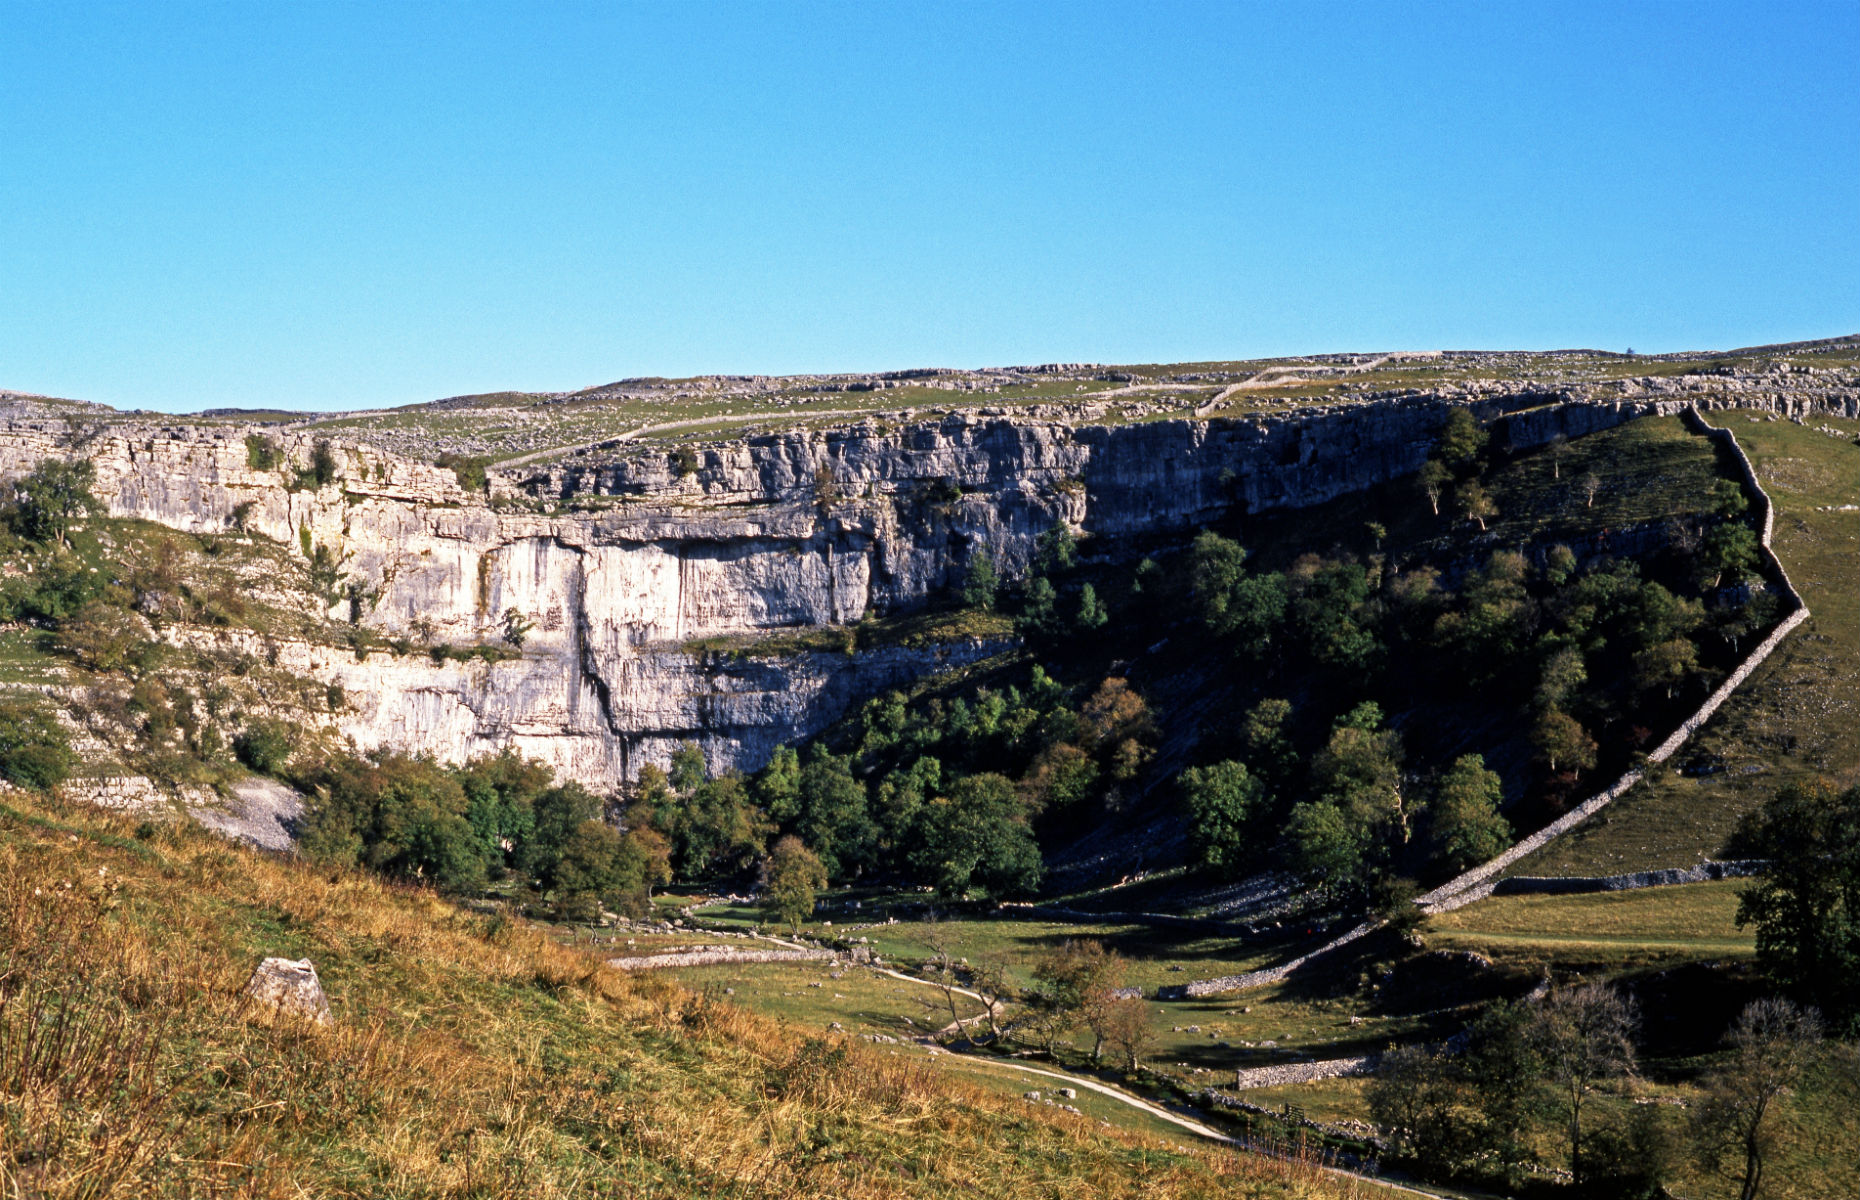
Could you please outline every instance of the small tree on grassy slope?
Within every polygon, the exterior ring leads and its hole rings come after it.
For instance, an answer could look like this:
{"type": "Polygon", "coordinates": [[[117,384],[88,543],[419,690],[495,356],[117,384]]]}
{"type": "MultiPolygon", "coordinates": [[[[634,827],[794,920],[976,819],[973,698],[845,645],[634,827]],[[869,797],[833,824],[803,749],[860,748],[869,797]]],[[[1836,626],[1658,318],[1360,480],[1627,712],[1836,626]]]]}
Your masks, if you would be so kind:
{"type": "Polygon", "coordinates": [[[1817,1059],[1822,1035],[1820,1015],[1783,999],[1763,999],[1747,1005],[1729,1032],[1731,1058],[1706,1077],[1706,1100],[1694,1108],[1692,1116],[1694,1134],[1703,1159],[1711,1166],[1737,1163],[1741,1200],[1754,1200],[1762,1183],[1765,1161],[1775,1147],[1778,1121],[1775,1115],[1817,1059]]]}
{"type": "Polygon", "coordinates": [[[771,919],[789,925],[791,932],[798,933],[800,925],[813,913],[819,891],[827,886],[827,876],[819,858],[796,837],[789,835],[780,839],[771,852],[768,868],[768,882],[762,903],[763,912],[771,919]]]}

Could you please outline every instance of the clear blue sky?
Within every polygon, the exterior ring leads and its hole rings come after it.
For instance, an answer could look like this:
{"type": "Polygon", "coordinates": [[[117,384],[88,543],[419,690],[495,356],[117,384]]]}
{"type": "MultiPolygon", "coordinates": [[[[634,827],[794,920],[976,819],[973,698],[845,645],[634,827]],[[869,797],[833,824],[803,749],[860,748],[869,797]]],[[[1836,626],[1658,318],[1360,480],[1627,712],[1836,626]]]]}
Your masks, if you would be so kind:
{"type": "Polygon", "coordinates": [[[1169,361],[1357,349],[1594,346],[1655,352],[1860,332],[1860,3],[1479,3],[609,4],[0,3],[0,386],[169,410],[228,405],[354,408],[500,388],[567,389],[638,374],[839,370],[1060,360],[1169,361]]]}

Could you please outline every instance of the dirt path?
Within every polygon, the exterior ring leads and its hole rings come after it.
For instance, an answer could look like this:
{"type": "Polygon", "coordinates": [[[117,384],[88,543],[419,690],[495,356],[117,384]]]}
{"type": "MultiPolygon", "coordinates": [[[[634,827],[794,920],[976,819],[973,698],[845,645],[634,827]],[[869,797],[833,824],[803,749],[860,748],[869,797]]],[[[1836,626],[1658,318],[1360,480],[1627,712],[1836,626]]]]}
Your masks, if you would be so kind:
{"type": "MultiPolygon", "coordinates": [[[[547,458],[634,440],[640,437],[685,428],[711,425],[740,420],[746,422],[769,418],[769,414],[720,414],[707,417],[645,425],[613,435],[604,436],[587,442],[554,447],[491,463],[494,469],[509,469],[547,458]]],[[[834,418],[870,415],[875,409],[853,410],[810,410],[791,414],[803,418],[834,418]]]]}
{"type": "Polygon", "coordinates": [[[1281,377],[1302,374],[1317,371],[1347,374],[1363,373],[1377,369],[1391,361],[1440,358],[1440,351],[1410,351],[1385,354],[1366,363],[1344,366],[1329,364],[1316,364],[1267,368],[1244,381],[1228,386],[1215,400],[1216,404],[1235,392],[1275,386],[1284,381],[1281,377]]]}
{"type": "Polygon", "coordinates": [[[1111,1085],[1053,1070],[1032,1067],[1009,1061],[969,1055],[951,1055],[964,1062],[1018,1071],[1049,1078],[1105,1096],[1181,1128],[1218,1142],[1237,1145],[1238,1141],[1204,1124],[1142,1099],[1111,1085]]]}
{"type": "MultiPolygon", "coordinates": [[[[1145,1113],[1164,1122],[1221,1144],[1247,1150],[1243,1143],[1201,1122],[1140,1098],[1119,1088],[1091,1079],[1005,1060],[945,1052],[961,1062],[1055,1079],[1068,1085],[1084,1089],[1145,1113]]],[[[1347,1073],[1346,1068],[1359,1066],[1362,1060],[1350,1059],[1249,1069],[1250,1072],[1283,1072],[1289,1069],[1310,1073],[1306,1077],[1314,1079],[1347,1073]]],[[[1406,1194],[1429,1197],[1433,1200],[1444,1200],[1439,1194],[1336,1168],[1319,1168],[1336,1176],[1406,1194]]],[[[942,990],[942,985],[886,968],[867,965],[864,969],[906,982],[942,990]]],[[[784,939],[760,933],[758,939],[793,949],[806,949],[784,939]]],[[[956,992],[986,1005],[984,998],[970,989],[954,988],[956,992]]],[[[1284,1080],[1270,1079],[1262,1074],[1258,1082],[1246,1086],[1264,1086],[1284,1080]]]]}
{"type": "MultiPolygon", "coordinates": [[[[971,1063],[1055,1079],[1075,1087],[1087,1090],[1143,1112],[1165,1122],[1218,1143],[1251,1152],[1245,1143],[1218,1131],[1203,1123],[1147,1101],[1113,1086],[1090,1079],[1042,1068],[1031,1067],[1008,1061],[967,1055],[951,1055],[965,1063],[971,1063]]],[[[1319,1167],[1324,1171],[1335,1176],[1401,1193],[1443,1200],[1441,1194],[1337,1168],[1319,1167]]]]}

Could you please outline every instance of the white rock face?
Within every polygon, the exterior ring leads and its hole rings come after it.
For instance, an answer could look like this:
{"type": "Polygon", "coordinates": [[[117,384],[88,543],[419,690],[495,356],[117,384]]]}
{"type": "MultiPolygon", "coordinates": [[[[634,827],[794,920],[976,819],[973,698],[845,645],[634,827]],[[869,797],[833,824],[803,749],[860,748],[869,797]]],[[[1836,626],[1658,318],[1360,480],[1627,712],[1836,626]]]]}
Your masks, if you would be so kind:
{"type": "MultiPolygon", "coordinates": [[[[51,415],[0,420],[0,479],[18,476],[46,457],[89,457],[111,512],[197,532],[225,531],[234,521],[291,546],[328,545],[370,596],[361,621],[392,636],[426,627],[443,643],[497,642],[507,610],[533,624],[517,661],[434,664],[424,655],[366,657],[324,645],[276,644],[279,664],[343,687],[350,709],[335,719],[359,745],[424,750],[454,761],[510,745],[597,789],[628,779],[687,739],[699,742],[714,768],[759,766],[776,745],[817,731],[872,693],[1000,650],[977,642],[763,658],[684,653],[687,639],[842,624],[913,607],[960,580],[973,553],[985,547],[1010,575],[1028,563],[1039,535],[1061,521],[1113,548],[1125,534],[1187,533],[1237,507],[1249,511],[1310,505],[1418,469],[1452,400],[1419,394],[1271,418],[1082,427],[957,416],[935,423],[752,437],[704,449],[697,472],[679,478],[662,449],[629,449],[627,458],[521,470],[495,484],[505,504],[461,491],[452,472],[365,446],[336,445],[339,480],[321,489],[289,490],[285,480],[311,459],[311,436],[270,431],[288,455],[282,471],[249,467],[244,428],[173,421],[119,422],[90,435],[51,415]],[[840,499],[817,504],[816,478],[825,471],[840,499]],[[593,512],[561,509],[563,499],[600,505],[593,512]]],[[[1522,390],[1474,403],[1483,419],[1503,418],[1513,445],[1532,445],[1683,407],[1683,400],[1584,402],[1522,390]]],[[[252,633],[196,631],[193,636],[266,652],[252,633]]]]}

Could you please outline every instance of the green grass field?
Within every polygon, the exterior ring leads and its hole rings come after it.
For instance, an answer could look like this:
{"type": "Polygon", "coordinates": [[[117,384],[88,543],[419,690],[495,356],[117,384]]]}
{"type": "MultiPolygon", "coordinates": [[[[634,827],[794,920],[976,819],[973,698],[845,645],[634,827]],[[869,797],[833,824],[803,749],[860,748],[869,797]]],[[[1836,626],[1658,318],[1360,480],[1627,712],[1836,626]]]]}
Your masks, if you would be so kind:
{"type": "Polygon", "coordinates": [[[1568,895],[1517,895],[1493,897],[1429,919],[1425,932],[1430,944],[1481,952],[1507,960],[1528,960],[1550,965],[1577,959],[1587,962],[1610,959],[1623,966],[1677,957],[1751,956],[1754,952],[1754,931],[1737,929],[1734,918],[1743,881],[1725,881],[1627,891],[1568,895]]]}

